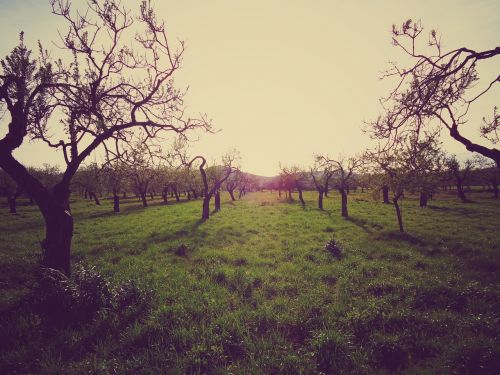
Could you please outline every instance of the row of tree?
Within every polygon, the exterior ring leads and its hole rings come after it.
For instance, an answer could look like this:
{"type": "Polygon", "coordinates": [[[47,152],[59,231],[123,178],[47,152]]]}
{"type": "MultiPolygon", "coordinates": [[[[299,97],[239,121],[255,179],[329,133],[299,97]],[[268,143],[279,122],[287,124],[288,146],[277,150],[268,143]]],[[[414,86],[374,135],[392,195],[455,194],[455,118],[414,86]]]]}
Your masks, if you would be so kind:
{"type": "Polygon", "coordinates": [[[341,215],[348,218],[348,194],[351,189],[371,189],[377,196],[382,191],[383,201],[394,205],[400,231],[404,231],[403,221],[400,203],[405,193],[420,194],[420,207],[426,207],[429,199],[439,190],[455,189],[460,200],[465,203],[470,202],[465,193],[465,187],[473,185],[489,186],[493,192],[493,198],[499,198],[500,171],[492,162],[483,157],[476,156],[463,162],[459,161],[454,155],[447,156],[441,151],[436,137],[429,137],[422,142],[414,139],[400,140],[397,146],[384,150],[366,151],[363,155],[347,158],[342,156],[332,159],[324,155],[315,156],[314,164],[308,169],[293,166],[289,167],[281,166],[281,172],[279,177],[267,185],[268,188],[277,190],[280,196],[283,190],[290,200],[293,192],[297,190],[300,203],[305,205],[302,192],[306,190],[316,190],[318,194],[318,208],[323,210],[323,199],[332,189],[338,191],[341,198],[341,215]]]}

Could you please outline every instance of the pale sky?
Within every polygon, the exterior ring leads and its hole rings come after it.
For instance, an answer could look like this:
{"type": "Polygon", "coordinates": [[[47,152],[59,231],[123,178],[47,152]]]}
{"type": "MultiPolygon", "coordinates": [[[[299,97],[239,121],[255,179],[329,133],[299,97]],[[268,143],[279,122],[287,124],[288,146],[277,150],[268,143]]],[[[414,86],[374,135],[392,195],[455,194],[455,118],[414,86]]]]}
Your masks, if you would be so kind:
{"type": "MultiPolygon", "coordinates": [[[[375,119],[380,112],[378,99],[388,93],[391,82],[379,80],[380,72],[387,68],[389,60],[402,60],[404,56],[391,45],[390,25],[400,23],[409,18],[420,19],[427,30],[434,28],[441,32],[445,49],[466,46],[476,50],[493,48],[499,44],[500,28],[500,2],[496,0],[470,1],[367,1],[267,0],[238,1],[230,0],[197,1],[193,0],[155,0],[157,14],[165,20],[171,37],[185,40],[187,48],[182,69],[175,78],[179,87],[190,86],[186,102],[190,114],[207,113],[220,133],[205,136],[193,146],[193,152],[201,153],[212,159],[233,148],[240,150],[244,171],[270,176],[278,173],[278,164],[309,166],[313,162],[312,153],[342,154],[349,155],[363,150],[372,142],[360,130],[363,120],[375,119]]],[[[58,18],[50,14],[48,0],[33,0],[15,1],[0,0],[0,56],[4,56],[16,45],[20,31],[24,29],[26,44],[36,50],[36,40],[40,39],[47,48],[56,49],[49,42],[57,39],[58,18]]],[[[49,151],[45,145],[33,143],[22,146],[15,156],[30,165],[62,163],[62,155],[49,151]]],[[[500,91],[498,87],[469,114],[470,129],[465,129],[466,134],[477,134],[478,125],[483,115],[491,115],[494,104],[499,105],[500,91]]],[[[500,66],[498,58],[480,67],[480,77],[484,80],[495,77],[500,66]]],[[[444,146],[450,153],[464,153],[464,147],[443,135],[444,146]]],[[[139,6],[140,1],[124,0],[128,7],[139,6]]],[[[0,135],[4,133],[5,123],[0,125],[0,135]]]]}

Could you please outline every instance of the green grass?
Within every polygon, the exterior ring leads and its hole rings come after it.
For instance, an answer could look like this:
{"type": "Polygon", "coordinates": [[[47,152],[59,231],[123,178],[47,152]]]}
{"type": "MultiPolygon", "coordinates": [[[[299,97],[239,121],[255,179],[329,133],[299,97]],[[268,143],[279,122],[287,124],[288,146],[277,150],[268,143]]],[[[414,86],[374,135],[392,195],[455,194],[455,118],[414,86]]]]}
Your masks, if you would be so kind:
{"type": "Polygon", "coordinates": [[[302,374],[368,373],[383,374],[395,371],[413,374],[472,373],[497,373],[500,366],[499,333],[500,240],[499,229],[500,202],[480,193],[469,194],[476,203],[460,204],[455,197],[440,193],[427,209],[420,209],[415,199],[404,199],[403,212],[407,234],[398,233],[393,206],[373,202],[368,194],[352,193],[349,197],[350,219],[341,218],[338,194],[325,199],[325,211],[316,210],[316,194],[306,193],[307,206],[278,199],[277,194],[253,193],[234,203],[223,197],[222,211],[201,223],[201,201],[174,203],[164,206],[158,199],[144,210],[136,199],[126,200],[121,214],[112,214],[111,202],[105,199],[100,207],[79,199],[72,203],[75,225],[73,261],[93,265],[116,285],[131,278],[154,295],[148,308],[132,314],[101,310],[92,320],[69,326],[50,326],[26,301],[36,283],[35,275],[40,254],[39,242],[43,237],[43,222],[35,207],[21,206],[17,215],[9,215],[3,206],[0,216],[0,373],[87,374],[127,373],[302,374]],[[339,260],[323,248],[332,237],[341,245],[344,254],[339,260]],[[185,244],[185,253],[177,249],[185,244]]]}

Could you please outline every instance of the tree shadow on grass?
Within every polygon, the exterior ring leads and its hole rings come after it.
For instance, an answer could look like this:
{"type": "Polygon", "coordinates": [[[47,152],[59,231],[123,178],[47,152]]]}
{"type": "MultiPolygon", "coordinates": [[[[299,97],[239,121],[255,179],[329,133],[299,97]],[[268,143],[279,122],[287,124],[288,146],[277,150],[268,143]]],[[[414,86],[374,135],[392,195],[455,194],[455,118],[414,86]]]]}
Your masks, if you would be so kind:
{"type": "Polygon", "coordinates": [[[368,226],[369,222],[367,220],[359,218],[357,218],[349,216],[344,219],[354,224],[359,227],[366,232],[370,234],[373,234],[373,230],[368,226]]]}
{"type": "Polygon", "coordinates": [[[413,245],[424,246],[428,244],[427,242],[422,239],[411,234],[405,232],[395,231],[386,231],[378,234],[375,238],[379,240],[397,241],[406,242],[413,245]]]}
{"type": "Polygon", "coordinates": [[[167,204],[160,200],[152,202],[148,202],[148,206],[144,207],[139,201],[135,204],[120,205],[120,212],[118,213],[113,212],[111,206],[109,211],[101,212],[97,212],[90,214],[78,213],[75,218],[84,219],[89,219],[109,217],[121,216],[147,209],[151,207],[173,206],[178,204],[182,204],[195,201],[196,200],[191,199],[191,200],[184,199],[179,202],[173,201],[175,202],[169,201],[167,204]]]}
{"type": "MultiPolygon", "coordinates": [[[[475,216],[479,215],[478,211],[474,209],[465,207],[456,207],[442,206],[428,205],[427,208],[431,210],[439,212],[454,213],[461,215],[470,216],[475,216]]],[[[470,201],[470,203],[476,203],[477,205],[477,202],[470,201]]]]}
{"type": "Polygon", "coordinates": [[[170,232],[150,235],[148,239],[146,240],[146,244],[167,242],[179,240],[182,238],[195,239],[202,239],[206,237],[208,233],[198,230],[201,224],[202,224],[206,221],[199,219],[194,222],[183,227],[173,232],[170,232]]]}

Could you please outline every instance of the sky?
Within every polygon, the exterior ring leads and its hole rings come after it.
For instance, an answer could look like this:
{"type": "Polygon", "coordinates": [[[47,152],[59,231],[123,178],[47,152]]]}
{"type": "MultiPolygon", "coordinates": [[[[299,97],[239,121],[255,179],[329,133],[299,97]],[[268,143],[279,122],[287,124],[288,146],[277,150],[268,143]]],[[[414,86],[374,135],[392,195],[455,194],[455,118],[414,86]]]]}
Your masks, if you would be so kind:
{"type": "MultiPolygon", "coordinates": [[[[213,160],[234,147],[241,152],[243,170],[256,174],[270,176],[278,173],[280,164],[306,166],[313,164],[313,153],[353,155],[374,144],[361,129],[363,122],[375,119],[381,112],[378,99],[388,93],[395,81],[379,80],[381,72],[388,67],[388,61],[403,60],[403,54],[391,45],[391,24],[400,24],[409,18],[422,21],[427,30],[436,29],[441,33],[445,49],[466,46],[478,50],[493,48],[499,44],[500,26],[500,2],[495,0],[393,1],[275,0],[236,1],[232,0],[155,0],[154,4],[158,16],[165,20],[171,40],[180,39],[186,42],[183,64],[175,79],[179,88],[189,86],[186,102],[189,114],[206,113],[219,132],[202,136],[192,147],[192,153],[200,153],[213,160]]],[[[44,0],[0,1],[0,56],[4,56],[17,44],[19,31],[24,30],[26,44],[34,49],[39,38],[49,49],[57,49],[51,42],[56,40],[60,21],[50,14],[49,2],[44,0]]],[[[42,143],[26,142],[14,155],[29,166],[45,163],[62,164],[62,155],[51,151],[42,143]]],[[[500,91],[497,87],[471,111],[465,133],[479,140],[477,129],[483,115],[491,115],[493,106],[498,104],[500,91]]],[[[499,59],[480,65],[480,77],[495,77],[498,73],[499,59]]],[[[465,148],[447,136],[442,137],[444,148],[451,153],[464,154],[465,148]]],[[[124,4],[131,8],[138,7],[139,1],[123,0],[124,4]]],[[[5,130],[5,119],[0,125],[0,136],[5,130]]]]}

